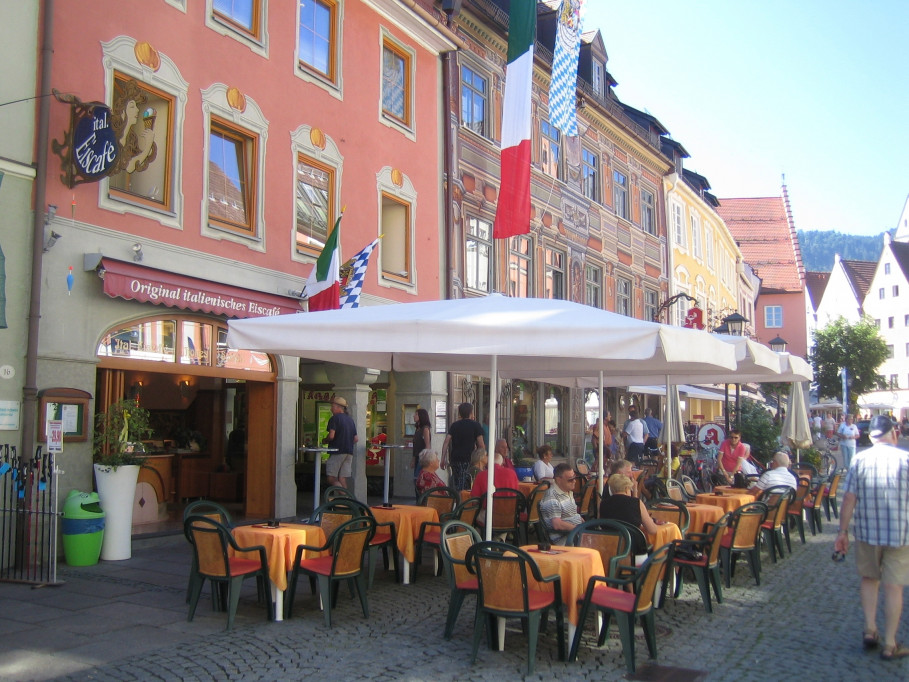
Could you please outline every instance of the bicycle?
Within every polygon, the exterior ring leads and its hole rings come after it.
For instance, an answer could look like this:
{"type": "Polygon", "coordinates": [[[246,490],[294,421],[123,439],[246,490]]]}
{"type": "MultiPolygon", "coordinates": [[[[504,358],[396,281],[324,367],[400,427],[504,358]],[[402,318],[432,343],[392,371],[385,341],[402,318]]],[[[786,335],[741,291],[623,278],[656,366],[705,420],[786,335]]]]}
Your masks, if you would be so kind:
{"type": "Polygon", "coordinates": [[[717,461],[719,449],[717,446],[705,446],[699,451],[696,466],[697,471],[694,480],[698,482],[701,489],[705,492],[712,492],[714,488],[714,479],[713,477],[717,470],[717,461]]]}
{"type": "Polygon", "coordinates": [[[839,451],[839,440],[835,437],[822,439],[825,448],[821,451],[820,458],[821,460],[818,469],[819,476],[829,477],[832,472],[836,470],[838,463],[836,457],[833,453],[839,451]]]}

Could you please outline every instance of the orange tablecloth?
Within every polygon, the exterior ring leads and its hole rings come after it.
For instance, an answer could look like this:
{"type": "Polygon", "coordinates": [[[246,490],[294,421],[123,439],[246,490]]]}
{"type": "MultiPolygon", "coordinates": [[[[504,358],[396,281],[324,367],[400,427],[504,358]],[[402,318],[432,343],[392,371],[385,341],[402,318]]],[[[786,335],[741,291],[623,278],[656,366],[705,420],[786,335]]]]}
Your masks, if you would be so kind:
{"type": "Polygon", "coordinates": [[[382,523],[391,522],[395,524],[397,539],[397,547],[406,560],[412,563],[415,558],[415,551],[414,542],[419,536],[421,524],[426,521],[438,523],[439,519],[437,511],[433,508],[429,507],[410,505],[395,505],[391,508],[385,508],[380,506],[370,507],[377,521],[382,523]]]}
{"type": "Polygon", "coordinates": [[[657,526],[657,531],[655,534],[645,533],[649,544],[655,549],[659,548],[675,539],[681,539],[682,535],[678,526],[672,522],[668,522],[657,526]]]}
{"type": "MultiPolygon", "coordinates": [[[[282,524],[277,528],[266,528],[254,525],[238,526],[233,529],[232,533],[238,544],[245,547],[261,545],[265,547],[269,565],[269,576],[275,588],[282,591],[287,589],[287,573],[292,570],[297,547],[302,544],[320,546],[324,544],[326,539],[321,527],[313,525],[293,524],[282,524]]],[[[312,558],[320,554],[306,550],[303,558],[312,558]]],[[[244,557],[257,559],[257,554],[239,553],[244,557]]]]}
{"type": "Polygon", "coordinates": [[[726,511],[734,511],[743,505],[754,501],[754,497],[749,494],[728,494],[716,495],[712,493],[701,493],[696,495],[696,502],[700,504],[707,504],[717,506],[726,511]]]}
{"type": "MultiPolygon", "coordinates": [[[[604,576],[605,572],[600,554],[597,550],[580,547],[561,547],[555,546],[551,549],[556,554],[545,554],[538,551],[535,545],[529,545],[521,548],[528,552],[538,565],[543,576],[557,574],[561,577],[562,600],[565,605],[568,622],[576,627],[578,620],[578,600],[583,598],[590,576],[604,576]]],[[[540,589],[551,590],[551,584],[543,584],[540,589]]]]}
{"type": "Polygon", "coordinates": [[[740,488],[736,488],[729,486],[716,486],[713,492],[721,492],[725,495],[746,495],[751,498],[748,502],[755,501],[758,497],[761,491],[753,492],[740,488]]]}
{"type": "Polygon", "coordinates": [[[704,525],[708,523],[715,523],[722,517],[725,512],[721,507],[714,505],[691,503],[686,505],[690,516],[689,533],[698,533],[703,532],[704,525]]]}

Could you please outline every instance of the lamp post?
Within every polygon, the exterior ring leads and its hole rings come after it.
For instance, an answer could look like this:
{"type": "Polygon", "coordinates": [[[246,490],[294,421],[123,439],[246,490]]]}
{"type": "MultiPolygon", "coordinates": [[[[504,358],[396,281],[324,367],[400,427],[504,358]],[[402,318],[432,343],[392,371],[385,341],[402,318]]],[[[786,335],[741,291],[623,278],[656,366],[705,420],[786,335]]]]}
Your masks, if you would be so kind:
{"type": "Polygon", "coordinates": [[[783,339],[779,336],[777,336],[768,343],[771,350],[778,353],[785,352],[787,348],[787,341],[783,339]]]}
{"type": "MultiPolygon", "coordinates": [[[[714,333],[722,333],[734,336],[743,336],[745,324],[750,321],[738,312],[734,312],[724,318],[721,325],[714,330],[714,333]]],[[[736,428],[740,428],[740,384],[736,382],[735,386],[736,428]]],[[[728,435],[729,430],[729,416],[728,412],[729,400],[728,390],[729,384],[727,383],[724,388],[725,402],[725,427],[728,435]]]]}

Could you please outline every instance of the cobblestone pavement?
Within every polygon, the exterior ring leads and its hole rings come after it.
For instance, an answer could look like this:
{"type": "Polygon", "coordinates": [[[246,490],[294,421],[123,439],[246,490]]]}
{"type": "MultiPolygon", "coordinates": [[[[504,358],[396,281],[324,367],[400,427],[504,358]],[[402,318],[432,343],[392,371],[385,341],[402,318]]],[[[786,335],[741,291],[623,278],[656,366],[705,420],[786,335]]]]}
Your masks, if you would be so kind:
{"type": "MultiPolygon", "coordinates": [[[[527,643],[517,623],[508,627],[505,652],[489,651],[482,643],[477,662],[469,665],[474,599],[467,599],[451,641],[441,639],[448,601],[445,579],[433,577],[428,561],[414,585],[395,585],[391,573],[379,574],[369,596],[370,618],[364,620],[357,601],[342,587],[331,630],[326,628],[316,600],[301,583],[293,619],[279,623],[265,622],[263,607],[256,604],[254,581],[246,582],[234,630],[225,633],[226,614],[211,611],[210,601],[203,596],[193,623],[186,622],[185,588],[190,556],[185,540],[181,536],[136,542],[133,559],[82,568],[60,567],[65,585],[34,590],[24,585],[0,584],[0,679],[143,680],[301,680],[312,675],[336,680],[497,680],[521,678],[526,669],[527,643]]],[[[830,561],[836,524],[824,522],[824,532],[802,545],[795,534],[793,554],[773,565],[764,551],[762,583],[758,588],[742,563],[715,614],[705,613],[696,585],[687,582],[680,598],[657,613],[659,667],[648,661],[642,637],[638,636],[638,679],[712,680],[864,679],[909,680],[909,659],[887,663],[861,649],[862,624],[853,555],[840,565],[830,561]],[[700,672],[671,678],[662,665],[700,672]]],[[[540,638],[535,674],[526,679],[626,680],[624,660],[616,632],[602,649],[597,649],[590,624],[576,664],[558,662],[552,620],[540,638]]],[[[904,612],[901,634],[909,640],[909,616],[904,612]]]]}

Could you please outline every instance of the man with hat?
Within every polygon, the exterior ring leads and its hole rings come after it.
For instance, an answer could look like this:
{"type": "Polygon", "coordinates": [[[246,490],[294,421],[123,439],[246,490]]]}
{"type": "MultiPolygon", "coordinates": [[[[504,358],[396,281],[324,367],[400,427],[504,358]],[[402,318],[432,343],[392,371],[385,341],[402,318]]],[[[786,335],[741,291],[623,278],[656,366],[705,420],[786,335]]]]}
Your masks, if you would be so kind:
{"type": "Polygon", "coordinates": [[[328,431],[327,442],[329,448],[336,448],[337,452],[332,454],[326,463],[326,474],[329,485],[338,485],[347,488],[347,480],[351,477],[354,446],[358,441],[358,437],[354,420],[347,413],[347,401],[342,397],[336,396],[331,403],[332,416],[329,420],[327,426],[328,431]]]}
{"type": "Polygon", "coordinates": [[[849,548],[848,525],[855,513],[856,565],[861,578],[860,595],[864,616],[863,646],[868,650],[882,645],[880,656],[884,661],[909,656],[909,649],[895,641],[901,616],[904,586],[909,583],[909,453],[897,447],[898,433],[887,416],[876,416],[870,421],[869,434],[873,446],[854,457],[845,479],[844,496],[835,546],[835,551],[845,555],[849,548]],[[884,621],[883,638],[877,631],[876,618],[879,588],[882,582],[884,593],[884,621]]]}

